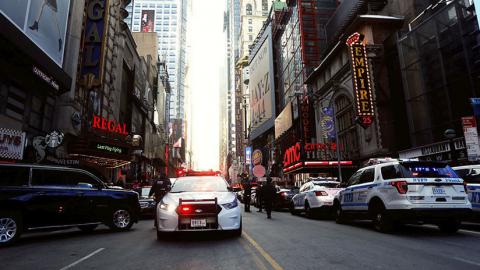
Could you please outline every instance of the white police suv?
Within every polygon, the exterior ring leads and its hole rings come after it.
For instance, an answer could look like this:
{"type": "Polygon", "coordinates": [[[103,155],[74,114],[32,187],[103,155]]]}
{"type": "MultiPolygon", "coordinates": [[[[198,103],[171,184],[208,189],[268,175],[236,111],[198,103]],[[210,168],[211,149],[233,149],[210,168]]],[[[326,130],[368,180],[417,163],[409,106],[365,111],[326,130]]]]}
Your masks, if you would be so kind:
{"type": "Polygon", "coordinates": [[[361,168],[349,180],[345,188],[336,195],[334,201],[335,214],[337,223],[342,223],[349,219],[372,219],[375,229],[382,232],[390,232],[396,224],[405,223],[429,223],[438,225],[441,231],[451,233],[456,232],[459,228],[461,220],[470,214],[472,206],[468,199],[464,183],[446,163],[413,161],[394,161],[361,168]]]}
{"type": "Polygon", "coordinates": [[[465,181],[467,188],[468,197],[471,203],[474,216],[476,220],[480,220],[480,165],[470,165],[455,167],[453,168],[459,177],[460,177],[465,181]]]}

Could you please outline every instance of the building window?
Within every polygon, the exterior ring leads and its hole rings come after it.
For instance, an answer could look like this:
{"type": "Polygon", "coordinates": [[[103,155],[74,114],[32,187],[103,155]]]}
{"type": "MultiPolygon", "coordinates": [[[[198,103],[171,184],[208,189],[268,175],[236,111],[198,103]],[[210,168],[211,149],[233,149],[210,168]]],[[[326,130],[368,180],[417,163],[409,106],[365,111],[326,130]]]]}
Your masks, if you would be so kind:
{"type": "Polygon", "coordinates": [[[249,41],[253,41],[253,36],[251,35],[249,35],[249,41]]]}
{"type": "Polygon", "coordinates": [[[252,5],[251,4],[247,4],[246,7],[246,15],[252,15],[252,5]]]}
{"type": "Polygon", "coordinates": [[[268,0],[262,0],[262,14],[263,16],[267,16],[268,14],[268,0]]]}
{"type": "Polygon", "coordinates": [[[338,134],[339,140],[339,145],[342,159],[351,159],[355,158],[358,154],[358,143],[357,138],[356,127],[354,119],[354,108],[352,103],[350,99],[345,95],[341,95],[335,99],[335,110],[336,114],[335,116],[337,123],[338,134]]]}
{"type": "Polygon", "coordinates": [[[252,24],[253,22],[253,20],[252,19],[248,19],[248,24],[252,24]]]}
{"type": "Polygon", "coordinates": [[[248,27],[248,32],[253,32],[253,27],[251,26],[248,27]]]}

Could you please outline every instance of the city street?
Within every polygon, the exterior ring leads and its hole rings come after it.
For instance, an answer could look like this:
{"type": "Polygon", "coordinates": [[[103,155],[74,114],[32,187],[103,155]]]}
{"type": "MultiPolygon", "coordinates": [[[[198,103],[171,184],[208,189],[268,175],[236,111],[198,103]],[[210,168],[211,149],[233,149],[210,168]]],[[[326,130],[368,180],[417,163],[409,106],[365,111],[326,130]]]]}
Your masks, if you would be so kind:
{"type": "Polygon", "coordinates": [[[181,235],[157,242],[152,220],[143,220],[134,226],[131,231],[124,233],[113,233],[105,227],[99,228],[90,234],[75,229],[26,235],[15,245],[1,250],[0,255],[3,270],[10,269],[199,269],[392,269],[480,269],[480,263],[480,226],[472,225],[454,235],[441,234],[436,228],[429,226],[407,226],[395,234],[389,235],[375,232],[368,223],[359,222],[349,225],[337,225],[333,220],[314,220],[299,216],[293,216],[286,212],[273,212],[273,220],[266,219],[265,215],[256,212],[254,207],[254,212],[244,214],[243,223],[244,232],[241,238],[234,238],[209,234],[181,235]]]}

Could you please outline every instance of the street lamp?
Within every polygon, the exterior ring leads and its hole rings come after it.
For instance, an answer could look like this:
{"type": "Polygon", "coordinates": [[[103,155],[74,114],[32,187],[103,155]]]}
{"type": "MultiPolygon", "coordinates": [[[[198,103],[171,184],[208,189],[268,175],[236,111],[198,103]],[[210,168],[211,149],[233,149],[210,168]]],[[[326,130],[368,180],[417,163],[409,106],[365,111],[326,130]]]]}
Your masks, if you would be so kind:
{"type": "Polygon", "coordinates": [[[454,129],[447,129],[446,131],[445,129],[444,135],[449,141],[450,150],[452,163],[454,165],[458,162],[455,151],[455,145],[453,140],[456,136],[456,133],[454,129]]]}

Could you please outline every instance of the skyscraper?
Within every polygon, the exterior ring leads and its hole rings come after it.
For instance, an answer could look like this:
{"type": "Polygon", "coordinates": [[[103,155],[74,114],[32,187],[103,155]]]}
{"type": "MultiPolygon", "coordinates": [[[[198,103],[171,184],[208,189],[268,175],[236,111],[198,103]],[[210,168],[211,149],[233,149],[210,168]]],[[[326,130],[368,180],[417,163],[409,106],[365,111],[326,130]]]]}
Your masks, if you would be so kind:
{"type": "Polygon", "coordinates": [[[170,98],[170,118],[171,122],[176,122],[177,126],[174,131],[183,137],[183,124],[181,120],[184,119],[185,114],[184,109],[184,98],[186,59],[186,32],[187,0],[134,0],[126,9],[130,14],[125,20],[127,24],[132,32],[156,32],[158,39],[158,54],[160,58],[166,62],[171,86],[172,90],[170,98]]]}

